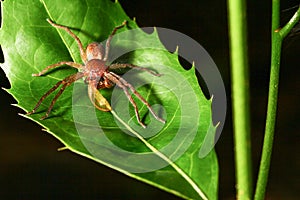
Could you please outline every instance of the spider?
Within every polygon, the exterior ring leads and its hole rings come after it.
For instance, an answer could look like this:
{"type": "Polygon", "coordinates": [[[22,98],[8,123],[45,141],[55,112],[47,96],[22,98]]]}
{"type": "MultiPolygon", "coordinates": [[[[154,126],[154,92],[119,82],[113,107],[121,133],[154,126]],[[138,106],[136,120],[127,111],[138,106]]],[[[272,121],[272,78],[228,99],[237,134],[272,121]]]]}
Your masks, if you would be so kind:
{"type": "Polygon", "coordinates": [[[56,101],[66,88],[79,79],[84,78],[84,82],[88,85],[88,94],[91,101],[96,108],[102,111],[110,111],[112,110],[109,104],[99,91],[99,89],[110,88],[114,85],[116,85],[122,89],[132,105],[133,105],[138,123],[145,128],[145,124],[141,121],[138,109],[136,103],[129,93],[129,90],[144,104],[158,121],[165,123],[165,120],[159,117],[153,110],[150,105],[133,86],[120,76],[110,70],[122,68],[132,68],[145,71],[157,76],[161,75],[147,68],[145,68],[131,64],[120,64],[122,63],[106,65],[110,48],[110,43],[117,30],[125,26],[127,22],[125,21],[120,25],[114,28],[106,42],[105,47],[100,43],[94,42],[90,43],[84,51],[84,49],[81,41],[68,27],[61,25],[55,23],[49,19],[46,20],[54,27],[64,30],[76,41],[80,51],[80,54],[83,64],[81,64],[69,61],[63,61],[48,66],[40,72],[36,74],[32,74],[32,76],[42,76],[49,70],[64,65],[79,69],[77,73],[69,76],[58,82],[42,96],[32,111],[27,113],[27,115],[34,114],[45,98],[53,92],[60,86],[62,86],[51,102],[49,107],[45,115],[40,119],[42,120],[48,117],[56,101]]]}

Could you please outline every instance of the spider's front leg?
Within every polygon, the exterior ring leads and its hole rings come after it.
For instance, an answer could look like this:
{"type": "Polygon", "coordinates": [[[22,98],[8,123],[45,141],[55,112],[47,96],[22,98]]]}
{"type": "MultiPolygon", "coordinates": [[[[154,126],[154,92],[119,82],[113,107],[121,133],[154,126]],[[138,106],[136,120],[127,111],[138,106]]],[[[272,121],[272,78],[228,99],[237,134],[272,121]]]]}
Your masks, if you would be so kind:
{"type": "Polygon", "coordinates": [[[105,61],[107,61],[110,48],[110,43],[117,30],[123,27],[127,24],[127,21],[124,21],[122,24],[114,28],[114,29],[110,35],[106,42],[105,53],[105,55],[103,59],[105,61]]]}
{"type": "Polygon", "coordinates": [[[61,61],[63,62],[59,62],[55,64],[50,65],[45,68],[40,72],[35,74],[32,74],[32,76],[41,76],[45,74],[48,70],[55,68],[59,66],[66,65],[73,67],[74,68],[81,69],[84,67],[80,64],[68,61],[61,61]]]}
{"type": "Polygon", "coordinates": [[[47,18],[48,23],[49,23],[54,27],[65,30],[77,43],[78,47],[79,48],[82,61],[85,63],[87,62],[87,59],[86,54],[81,41],[68,27],[54,23],[52,20],[48,19],[47,18]]]}

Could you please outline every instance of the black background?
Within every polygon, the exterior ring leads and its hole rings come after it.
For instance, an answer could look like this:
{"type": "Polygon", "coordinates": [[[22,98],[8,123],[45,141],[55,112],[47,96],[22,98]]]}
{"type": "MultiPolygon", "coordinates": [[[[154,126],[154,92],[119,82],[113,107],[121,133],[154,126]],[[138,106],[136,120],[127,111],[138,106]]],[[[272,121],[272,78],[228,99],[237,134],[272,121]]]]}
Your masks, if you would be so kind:
{"type": "MultiPolygon", "coordinates": [[[[62,146],[56,139],[41,130],[38,125],[19,116],[18,112],[24,112],[9,104],[16,103],[12,97],[1,89],[0,94],[0,121],[1,125],[0,142],[0,199],[51,199],[55,198],[74,199],[179,199],[179,198],[148,185],[127,177],[118,172],[67,151],[57,153],[56,149],[62,146]]],[[[163,27],[176,30],[190,36],[201,44],[210,54],[219,68],[226,86],[228,102],[230,101],[230,81],[226,1],[200,1],[196,0],[184,1],[165,0],[161,1],[146,0],[142,1],[134,0],[129,1],[119,0],[129,17],[137,17],[137,23],[141,26],[152,26],[163,27]]],[[[300,33],[295,32],[284,41],[281,66],[278,113],[274,147],[267,193],[268,199],[297,199],[300,182],[299,170],[300,166],[299,156],[299,84],[300,33]]],[[[264,127],[267,99],[270,56],[270,41],[271,1],[249,1],[247,7],[250,72],[251,80],[250,86],[251,98],[251,126],[254,178],[255,182],[259,163],[264,127]]],[[[235,185],[233,147],[233,137],[231,117],[231,107],[229,102],[225,128],[216,146],[220,166],[219,199],[235,199],[235,185]]],[[[297,5],[298,1],[288,1],[281,5],[282,24],[287,21],[296,9],[287,9],[297,5]]],[[[9,88],[9,83],[1,69],[0,72],[0,87],[9,88]]]]}

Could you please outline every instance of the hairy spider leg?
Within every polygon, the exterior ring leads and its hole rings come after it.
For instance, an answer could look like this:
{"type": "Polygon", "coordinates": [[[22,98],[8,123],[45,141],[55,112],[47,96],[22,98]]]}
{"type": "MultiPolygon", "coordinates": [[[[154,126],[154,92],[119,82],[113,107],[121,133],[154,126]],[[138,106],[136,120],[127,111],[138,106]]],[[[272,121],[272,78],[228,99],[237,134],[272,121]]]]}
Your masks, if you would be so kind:
{"type": "Polygon", "coordinates": [[[111,65],[110,64],[109,69],[110,69],[126,68],[127,67],[143,71],[145,71],[155,76],[160,76],[163,74],[159,74],[154,71],[150,69],[146,68],[131,64],[125,63],[116,63],[111,65]]]}
{"type": "Polygon", "coordinates": [[[61,61],[63,62],[59,62],[55,64],[50,65],[45,68],[40,72],[36,74],[32,74],[32,76],[40,76],[46,73],[49,69],[53,69],[54,68],[62,65],[66,65],[79,69],[83,68],[84,67],[80,64],[72,62],[66,61],[61,61]]]}
{"type": "Polygon", "coordinates": [[[78,72],[78,73],[71,75],[62,80],[58,82],[49,90],[42,96],[32,111],[27,113],[27,115],[30,115],[34,113],[39,107],[46,97],[50,95],[53,92],[61,85],[62,85],[61,89],[59,91],[52,100],[47,112],[41,119],[42,120],[48,117],[52,109],[58,98],[63,92],[66,88],[68,86],[77,80],[85,76],[84,75],[82,72],[78,72]]]}
{"type": "Polygon", "coordinates": [[[127,97],[133,106],[134,108],[136,117],[139,124],[144,128],[146,128],[146,125],[141,121],[140,116],[138,110],[138,108],[135,102],[128,91],[128,88],[121,82],[119,80],[118,76],[113,76],[117,74],[115,74],[111,72],[107,73],[105,73],[105,76],[110,80],[113,82],[115,82],[117,86],[121,88],[124,92],[127,97]]]}
{"type": "Polygon", "coordinates": [[[81,41],[80,40],[68,27],[54,23],[52,20],[48,19],[46,20],[54,27],[59,28],[64,30],[73,38],[74,38],[77,43],[79,48],[82,61],[85,63],[87,62],[87,59],[86,54],[81,41]]]}
{"type": "Polygon", "coordinates": [[[164,123],[166,121],[158,116],[157,115],[151,107],[149,103],[135,90],[135,88],[121,77],[118,75],[112,72],[108,72],[110,73],[105,73],[104,75],[113,82],[115,82],[118,87],[122,88],[127,97],[131,103],[134,107],[136,116],[139,123],[140,124],[145,128],[146,126],[141,122],[138,110],[138,108],[135,102],[131,96],[128,91],[128,88],[141,100],[144,105],[146,105],[146,106],[155,118],[156,119],[161,122],[164,123]]]}
{"type": "Polygon", "coordinates": [[[110,48],[110,43],[117,30],[125,26],[127,22],[128,21],[124,21],[122,24],[114,28],[114,29],[110,35],[106,42],[105,53],[105,57],[104,55],[103,61],[107,61],[110,48]]]}
{"type": "Polygon", "coordinates": [[[165,120],[159,117],[154,111],[150,105],[140,94],[140,93],[137,92],[134,87],[125,80],[124,79],[120,77],[120,79],[119,80],[133,92],[147,107],[155,118],[156,119],[161,122],[164,123],[165,123],[165,120]]]}

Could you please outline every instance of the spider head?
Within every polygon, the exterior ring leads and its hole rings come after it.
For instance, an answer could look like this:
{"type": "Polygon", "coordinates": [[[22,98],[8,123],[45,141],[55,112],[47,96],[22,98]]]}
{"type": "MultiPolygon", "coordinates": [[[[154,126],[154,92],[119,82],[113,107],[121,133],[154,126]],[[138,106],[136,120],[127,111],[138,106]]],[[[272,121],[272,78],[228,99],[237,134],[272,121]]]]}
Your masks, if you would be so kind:
{"type": "Polygon", "coordinates": [[[94,59],[96,59],[103,60],[105,52],[103,45],[99,43],[95,42],[94,42],[90,44],[89,44],[86,49],[86,53],[88,61],[94,59]]]}

